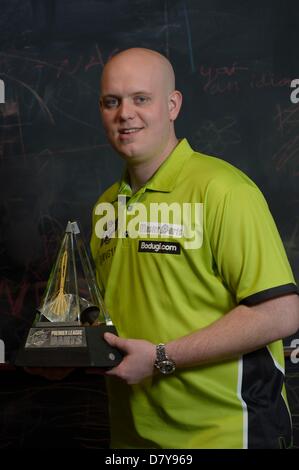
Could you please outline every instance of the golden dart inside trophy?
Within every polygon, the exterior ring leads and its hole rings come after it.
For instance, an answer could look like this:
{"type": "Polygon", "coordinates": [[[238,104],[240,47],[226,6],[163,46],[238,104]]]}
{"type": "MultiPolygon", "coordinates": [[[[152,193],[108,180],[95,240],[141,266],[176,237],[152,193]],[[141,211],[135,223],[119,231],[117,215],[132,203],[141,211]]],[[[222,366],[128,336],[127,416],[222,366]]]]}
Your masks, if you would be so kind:
{"type": "Polygon", "coordinates": [[[16,365],[31,367],[93,367],[110,368],[118,364],[122,358],[121,353],[107,344],[103,338],[103,334],[107,331],[117,334],[104,303],[101,293],[97,284],[87,251],[83,242],[77,222],[68,222],[58,255],[50,276],[35,322],[28,334],[25,343],[19,351],[15,360],[16,365]]]}
{"type": "Polygon", "coordinates": [[[66,273],[67,261],[67,251],[64,251],[61,264],[60,283],[59,291],[56,298],[55,298],[50,307],[50,309],[58,318],[65,314],[68,308],[69,304],[69,298],[66,293],[65,295],[64,289],[66,273]]]}

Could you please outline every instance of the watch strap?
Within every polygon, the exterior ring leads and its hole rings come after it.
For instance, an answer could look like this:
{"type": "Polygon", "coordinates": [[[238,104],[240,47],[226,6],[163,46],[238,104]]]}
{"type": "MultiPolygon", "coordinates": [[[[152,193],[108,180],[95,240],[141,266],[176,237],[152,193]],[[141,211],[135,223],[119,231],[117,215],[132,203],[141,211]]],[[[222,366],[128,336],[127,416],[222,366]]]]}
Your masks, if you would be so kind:
{"type": "Polygon", "coordinates": [[[156,360],[154,364],[157,369],[163,374],[166,375],[170,374],[174,372],[176,368],[176,366],[175,362],[168,357],[166,353],[165,346],[165,344],[161,343],[157,345],[156,346],[156,360]]]}

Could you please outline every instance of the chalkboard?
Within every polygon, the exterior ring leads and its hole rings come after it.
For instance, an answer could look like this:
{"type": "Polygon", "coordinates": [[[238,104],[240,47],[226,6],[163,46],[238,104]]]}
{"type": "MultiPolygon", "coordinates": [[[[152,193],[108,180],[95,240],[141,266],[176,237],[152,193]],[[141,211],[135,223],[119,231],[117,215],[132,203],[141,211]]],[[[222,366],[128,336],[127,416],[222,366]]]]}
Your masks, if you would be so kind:
{"type": "Polygon", "coordinates": [[[186,136],[197,150],[223,158],[246,172],[264,192],[281,234],[296,277],[299,273],[299,228],[298,205],[299,148],[298,139],[299,107],[290,100],[290,82],[299,75],[296,54],[296,44],[298,37],[299,15],[293,1],[242,1],[168,0],[99,1],[67,0],[59,2],[52,0],[24,1],[10,0],[1,2],[0,25],[0,77],[5,85],[5,103],[0,105],[0,186],[1,328],[8,321],[31,320],[43,289],[64,228],[68,219],[79,219],[86,241],[90,234],[90,215],[92,207],[99,194],[121,175],[122,163],[107,143],[101,125],[98,108],[99,79],[104,63],[117,51],[128,47],[139,46],[155,49],[166,55],[174,65],[177,78],[177,88],[183,92],[184,104],[177,125],[178,137],[186,136]]]}
{"type": "Polygon", "coordinates": [[[172,62],[176,72],[177,86],[183,93],[184,103],[177,125],[178,137],[187,137],[195,149],[228,160],[247,173],[260,187],[267,199],[283,239],[295,276],[299,277],[299,197],[298,188],[299,166],[299,106],[290,101],[290,82],[299,75],[296,46],[299,33],[299,14],[293,1],[284,1],[156,0],[111,1],[73,0],[34,0],[30,1],[2,0],[0,16],[0,77],[5,85],[5,103],[0,105],[0,249],[1,267],[0,294],[1,298],[0,333],[31,322],[46,281],[65,226],[69,219],[79,219],[86,241],[90,235],[90,216],[93,205],[100,193],[121,175],[122,162],[107,143],[100,121],[98,106],[99,77],[106,61],[119,50],[135,46],[152,48],[166,55],[172,62]]]}
{"type": "Polygon", "coordinates": [[[135,46],[154,49],[166,55],[175,67],[178,88],[184,95],[183,107],[177,123],[177,137],[187,137],[194,148],[202,152],[222,158],[246,172],[258,185],[265,195],[280,232],[297,281],[299,277],[299,105],[291,101],[291,81],[299,77],[297,50],[299,35],[299,10],[292,0],[227,1],[215,0],[59,0],[1,0],[0,15],[0,78],[1,82],[0,125],[0,337],[5,340],[7,360],[17,347],[22,336],[34,317],[64,230],[68,219],[77,219],[80,223],[84,238],[88,241],[91,229],[91,210],[100,193],[121,176],[122,162],[107,143],[101,124],[98,107],[99,80],[104,64],[116,51],[135,46]]]}

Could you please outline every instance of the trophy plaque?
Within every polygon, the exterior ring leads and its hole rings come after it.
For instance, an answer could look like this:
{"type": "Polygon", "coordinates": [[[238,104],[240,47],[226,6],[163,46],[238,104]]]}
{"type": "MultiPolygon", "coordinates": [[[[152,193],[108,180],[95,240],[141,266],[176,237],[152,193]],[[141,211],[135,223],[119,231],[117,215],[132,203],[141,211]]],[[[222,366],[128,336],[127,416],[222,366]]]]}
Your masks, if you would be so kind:
{"type": "Polygon", "coordinates": [[[120,351],[110,346],[102,337],[105,332],[117,333],[107,310],[96,280],[86,248],[80,234],[78,223],[69,221],[61,245],[57,258],[50,275],[45,292],[34,323],[16,357],[15,364],[19,366],[34,367],[97,367],[105,369],[116,366],[123,359],[120,351]]]}

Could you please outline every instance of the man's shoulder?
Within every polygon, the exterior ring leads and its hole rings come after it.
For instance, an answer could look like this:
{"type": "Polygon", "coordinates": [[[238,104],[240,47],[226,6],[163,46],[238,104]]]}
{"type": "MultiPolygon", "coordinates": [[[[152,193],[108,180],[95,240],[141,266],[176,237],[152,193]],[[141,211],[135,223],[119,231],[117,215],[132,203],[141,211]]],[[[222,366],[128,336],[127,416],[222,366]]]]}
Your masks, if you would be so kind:
{"type": "Polygon", "coordinates": [[[204,171],[207,175],[211,174],[215,175],[215,173],[223,176],[226,175],[229,177],[239,178],[242,177],[248,178],[246,174],[240,169],[235,166],[226,160],[222,158],[203,153],[198,151],[194,151],[190,160],[190,164],[200,170],[204,171]]]}
{"type": "Polygon", "coordinates": [[[240,184],[257,188],[255,184],[249,176],[244,173],[241,169],[221,158],[209,155],[196,151],[194,151],[185,168],[185,170],[193,180],[199,182],[202,189],[205,190],[213,188],[226,192],[232,188],[240,184]]]}

